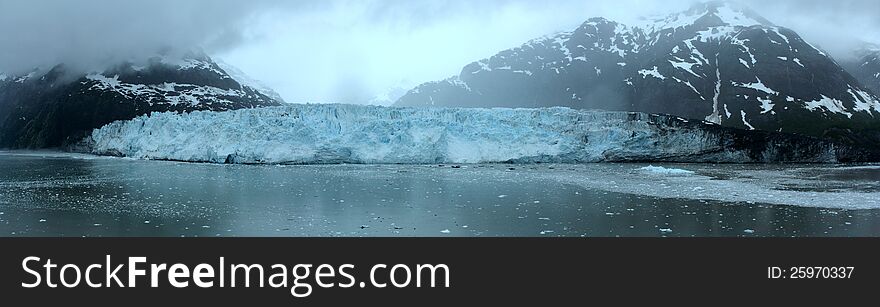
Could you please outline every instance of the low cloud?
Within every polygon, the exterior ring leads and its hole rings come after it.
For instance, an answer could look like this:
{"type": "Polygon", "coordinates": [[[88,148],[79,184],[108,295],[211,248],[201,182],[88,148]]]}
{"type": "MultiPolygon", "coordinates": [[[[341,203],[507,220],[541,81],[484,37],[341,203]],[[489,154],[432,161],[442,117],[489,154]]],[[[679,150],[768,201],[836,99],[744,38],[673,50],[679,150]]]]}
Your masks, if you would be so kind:
{"type": "Polygon", "coordinates": [[[133,1],[99,0],[66,1],[62,0],[36,0],[30,1],[0,0],[0,71],[15,72],[29,71],[37,67],[63,63],[71,68],[92,69],[124,60],[139,59],[170,48],[178,53],[198,48],[215,52],[238,46],[242,41],[242,29],[257,12],[278,5],[276,1],[192,0],[183,1],[167,0],[133,1]]]}
{"type": "MultiPolygon", "coordinates": [[[[542,0],[302,0],[296,1],[274,0],[156,0],[134,1],[102,0],[0,0],[0,71],[16,73],[61,63],[78,70],[96,70],[126,60],[141,60],[167,48],[180,52],[200,48],[234,65],[278,90],[290,102],[340,102],[361,103],[393,86],[408,86],[457,74],[462,66],[540,36],[574,28],[588,18],[600,16],[625,23],[634,23],[643,15],[661,15],[686,9],[696,1],[620,0],[542,0]]],[[[794,29],[810,41],[828,50],[837,57],[843,57],[860,41],[880,42],[880,0],[776,0],[741,0],[745,4],[776,24],[794,29]]]]}

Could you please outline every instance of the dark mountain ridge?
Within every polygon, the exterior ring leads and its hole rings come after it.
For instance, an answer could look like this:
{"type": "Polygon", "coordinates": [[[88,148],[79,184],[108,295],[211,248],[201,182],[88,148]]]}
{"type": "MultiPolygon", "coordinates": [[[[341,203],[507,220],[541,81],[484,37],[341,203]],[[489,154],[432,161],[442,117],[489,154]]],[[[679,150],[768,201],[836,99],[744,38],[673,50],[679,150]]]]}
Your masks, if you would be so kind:
{"type": "Polygon", "coordinates": [[[149,59],[143,66],[125,62],[103,72],[82,74],[66,72],[63,64],[44,72],[38,70],[26,75],[0,77],[0,148],[40,148],[63,147],[74,144],[86,136],[94,129],[117,120],[125,120],[154,112],[189,112],[199,110],[218,111],[276,105],[282,103],[249,86],[241,84],[222,69],[208,56],[200,53],[191,53],[181,59],[159,56],[149,59]]]}

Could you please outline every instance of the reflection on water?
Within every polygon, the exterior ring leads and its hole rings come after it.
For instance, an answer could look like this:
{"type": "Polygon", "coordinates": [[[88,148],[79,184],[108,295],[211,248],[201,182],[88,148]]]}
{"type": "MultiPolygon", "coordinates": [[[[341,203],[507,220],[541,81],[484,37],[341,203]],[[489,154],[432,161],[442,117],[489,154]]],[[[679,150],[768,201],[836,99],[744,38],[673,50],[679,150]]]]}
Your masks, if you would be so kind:
{"type": "MultiPolygon", "coordinates": [[[[0,155],[0,235],[9,236],[875,236],[880,235],[880,210],[848,210],[658,198],[588,189],[551,180],[536,180],[518,174],[525,166],[486,165],[455,168],[448,166],[343,165],[331,166],[254,166],[197,164],[73,156],[0,155]]],[[[554,173],[553,165],[529,166],[554,173]]]]}

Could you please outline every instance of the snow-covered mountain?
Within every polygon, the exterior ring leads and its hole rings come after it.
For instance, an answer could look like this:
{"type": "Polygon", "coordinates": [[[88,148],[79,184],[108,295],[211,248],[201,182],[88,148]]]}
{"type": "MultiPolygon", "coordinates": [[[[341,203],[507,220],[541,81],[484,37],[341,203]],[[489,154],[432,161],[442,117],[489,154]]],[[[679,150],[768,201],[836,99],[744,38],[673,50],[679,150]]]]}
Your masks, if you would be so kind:
{"type": "Polygon", "coordinates": [[[800,133],[815,136],[831,137],[855,143],[872,142],[880,145],[880,100],[822,50],[806,41],[793,31],[773,24],[748,8],[733,3],[717,1],[698,4],[686,11],[659,18],[647,18],[638,24],[626,25],[602,18],[591,18],[575,30],[543,37],[466,66],[459,75],[442,81],[426,83],[411,90],[396,103],[401,106],[529,107],[565,106],[577,108],[666,113],[737,128],[800,133]]]}
{"type": "Polygon", "coordinates": [[[867,43],[855,50],[853,56],[842,63],[844,67],[866,87],[871,90],[876,94],[880,94],[880,46],[873,44],[867,43]]]}
{"type": "Polygon", "coordinates": [[[411,87],[411,84],[409,87],[402,85],[402,83],[392,86],[381,92],[368,101],[368,104],[373,105],[385,106],[389,106],[395,103],[399,99],[407,93],[411,87]]]}
{"type": "Polygon", "coordinates": [[[218,111],[277,105],[281,102],[231,76],[206,55],[194,52],[178,58],[158,56],[138,64],[124,63],[101,72],[93,72],[84,74],[67,72],[64,65],[59,65],[47,70],[37,69],[26,75],[0,77],[0,148],[39,148],[65,146],[78,141],[93,130],[116,120],[131,119],[144,114],[167,111],[186,112],[201,110],[218,111]]]}
{"type": "Polygon", "coordinates": [[[282,96],[273,89],[261,81],[254,79],[236,67],[219,59],[215,61],[218,66],[232,78],[244,86],[254,89],[278,102],[285,102],[282,96]]]}
{"type": "Polygon", "coordinates": [[[303,105],[299,104],[224,112],[158,113],[126,121],[118,121],[95,130],[82,146],[92,153],[150,159],[221,163],[291,163],[295,164],[356,163],[397,163],[414,164],[447,163],[531,163],[538,162],[571,163],[614,161],[737,162],[822,162],[877,161],[877,153],[809,137],[775,132],[748,131],[674,117],[632,112],[603,112],[576,110],[568,108],[514,109],[442,108],[409,108],[347,105],[303,105]]]}

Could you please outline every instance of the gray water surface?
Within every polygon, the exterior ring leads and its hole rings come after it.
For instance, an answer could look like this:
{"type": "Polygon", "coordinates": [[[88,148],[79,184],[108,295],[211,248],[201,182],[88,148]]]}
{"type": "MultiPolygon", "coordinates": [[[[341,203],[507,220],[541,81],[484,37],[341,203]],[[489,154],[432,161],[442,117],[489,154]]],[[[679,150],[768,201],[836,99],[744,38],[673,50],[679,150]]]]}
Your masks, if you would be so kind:
{"type": "Polygon", "coordinates": [[[751,201],[729,201],[733,195],[777,197],[784,202],[858,198],[870,207],[880,184],[880,169],[873,167],[831,169],[827,166],[664,165],[697,172],[691,179],[639,173],[642,164],[534,165],[352,165],[288,166],[218,165],[136,160],[55,153],[0,153],[0,236],[540,236],[880,236],[880,209],[850,209],[815,206],[774,205],[751,201]],[[762,192],[720,191],[720,186],[735,190],[744,185],[754,186],[762,192]],[[769,178],[763,189],[760,178],[769,178]],[[704,196],[725,193],[724,197],[704,196]]]}

